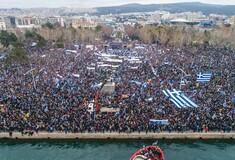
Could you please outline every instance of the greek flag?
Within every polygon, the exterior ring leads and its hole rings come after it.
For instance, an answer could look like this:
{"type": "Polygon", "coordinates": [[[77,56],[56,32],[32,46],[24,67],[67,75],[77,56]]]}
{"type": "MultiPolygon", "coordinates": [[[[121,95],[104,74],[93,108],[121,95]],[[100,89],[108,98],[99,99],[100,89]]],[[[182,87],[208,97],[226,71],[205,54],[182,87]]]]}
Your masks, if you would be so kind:
{"type": "Polygon", "coordinates": [[[134,83],[139,86],[142,84],[141,82],[133,80],[129,81],[132,83],[134,83]]]}
{"type": "Polygon", "coordinates": [[[163,90],[163,92],[166,96],[170,98],[170,102],[171,100],[178,108],[191,107],[198,107],[198,105],[194,103],[194,102],[180,91],[175,89],[171,90],[163,90]]]}
{"type": "Polygon", "coordinates": [[[197,80],[195,81],[200,82],[209,82],[211,78],[212,74],[213,73],[200,73],[202,72],[198,73],[197,78],[197,80]]]}

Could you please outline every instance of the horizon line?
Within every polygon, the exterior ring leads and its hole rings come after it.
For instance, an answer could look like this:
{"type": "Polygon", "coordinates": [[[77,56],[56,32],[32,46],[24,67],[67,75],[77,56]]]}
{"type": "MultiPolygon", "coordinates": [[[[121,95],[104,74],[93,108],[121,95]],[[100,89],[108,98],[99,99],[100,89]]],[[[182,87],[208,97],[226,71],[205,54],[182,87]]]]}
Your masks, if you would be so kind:
{"type": "Polygon", "coordinates": [[[103,7],[115,7],[127,5],[133,4],[146,5],[153,5],[157,4],[161,5],[162,4],[162,5],[167,4],[174,4],[191,3],[196,3],[205,4],[212,5],[229,6],[235,6],[235,4],[227,4],[211,3],[195,2],[174,2],[169,3],[165,2],[167,3],[151,3],[146,4],[140,3],[128,3],[113,5],[95,6],[97,7],[87,7],[71,6],[66,5],[64,6],[55,6],[47,7],[42,6],[28,7],[0,7],[0,9],[25,9],[42,8],[49,8],[47,9],[52,8],[72,8],[89,9],[93,9],[103,7]]]}

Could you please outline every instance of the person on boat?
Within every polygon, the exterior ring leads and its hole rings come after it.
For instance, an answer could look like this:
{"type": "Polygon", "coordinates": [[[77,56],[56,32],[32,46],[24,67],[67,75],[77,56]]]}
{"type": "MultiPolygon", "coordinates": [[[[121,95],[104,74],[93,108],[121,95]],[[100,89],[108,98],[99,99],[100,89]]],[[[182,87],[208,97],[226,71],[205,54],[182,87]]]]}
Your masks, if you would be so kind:
{"type": "Polygon", "coordinates": [[[160,151],[158,147],[151,147],[153,148],[148,147],[151,149],[150,152],[151,154],[149,155],[153,155],[152,158],[154,160],[162,160],[160,158],[162,157],[162,153],[160,151]]]}

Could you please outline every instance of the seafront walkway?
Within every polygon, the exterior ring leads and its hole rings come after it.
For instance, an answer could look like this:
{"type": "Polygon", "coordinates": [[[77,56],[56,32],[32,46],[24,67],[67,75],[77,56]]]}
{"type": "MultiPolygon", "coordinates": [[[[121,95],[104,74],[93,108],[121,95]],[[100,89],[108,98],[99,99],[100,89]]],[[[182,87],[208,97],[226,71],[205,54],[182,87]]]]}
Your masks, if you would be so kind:
{"type": "Polygon", "coordinates": [[[129,139],[143,139],[145,140],[150,139],[148,140],[155,139],[235,139],[235,132],[227,133],[218,132],[196,133],[170,133],[166,132],[156,133],[147,133],[147,134],[143,132],[139,133],[136,132],[132,133],[119,133],[115,132],[111,133],[108,132],[104,133],[66,133],[68,134],[55,132],[51,133],[45,132],[40,132],[37,134],[34,133],[32,136],[26,135],[21,136],[21,133],[17,132],[13,132],[11,136],[10,136],[8,132],[3,132],[1,133],[0,134],[0,139],[56,139],[68,139],[66,140],[73,139],[85,139],[102,140],[113,139],[111,140],[120,139],[124,139],[122,140],[129,139]]]}

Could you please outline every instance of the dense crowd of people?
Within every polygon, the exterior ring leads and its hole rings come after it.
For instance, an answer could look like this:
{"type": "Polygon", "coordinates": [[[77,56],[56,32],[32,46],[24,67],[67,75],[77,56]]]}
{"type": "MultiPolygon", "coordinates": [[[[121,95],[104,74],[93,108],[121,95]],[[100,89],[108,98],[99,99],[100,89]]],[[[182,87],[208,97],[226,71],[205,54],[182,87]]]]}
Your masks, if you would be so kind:
{"type": "Polygon", "coordinates": [[[39,51],[35,48],[29,49],[27,53],[31,59],[30,63],[24,63],[14,62],[7,68],[3,65],[3,61],[0,61],[0,132],[12,132],[17,131],[22,133],[47,132],[70,132],[74,133],[95,132],[160,132],[164,131],[173,132],[228,132],[235,131],[235,55],[233,50],[227,47],[219,48],[209,45],[195,45],[176,49],[170,46],[154,45],[144,45],[138,47],[119,49],[105,49],[101,45],[97,45],[94,49],[83,47],[76,53],[66,54],[64,50],[48,46],[39,51]],[[162,90],[174,88],[179,89],[192,99],[200,107],[192,107],[178,108],[163,94],[162,90]],[[98,103],[99,107],[118,108],[119,112],[111,113],[97,111],[94,107],[94,113],[88,111],[88,104],[94,102],[95,95],[102,89],[100,84],[105,83],[107,80],[115,83],[115,91],[110,93],[101,92],[99,96],[98,103]],[[211,82],[196,83],[197,72],[212,72],[211,82]],[[150,125],[150,119],[164,120],[168,119],[168,124],[162,125],[150,125]],[[101,57],[104,52],[110,59],[114,58],[123,60],[121,63],[112,61],[108,62],[104,62],[105,56],[101,57]],[[132,61],[134,58],[139,60],[132,61]]]}

